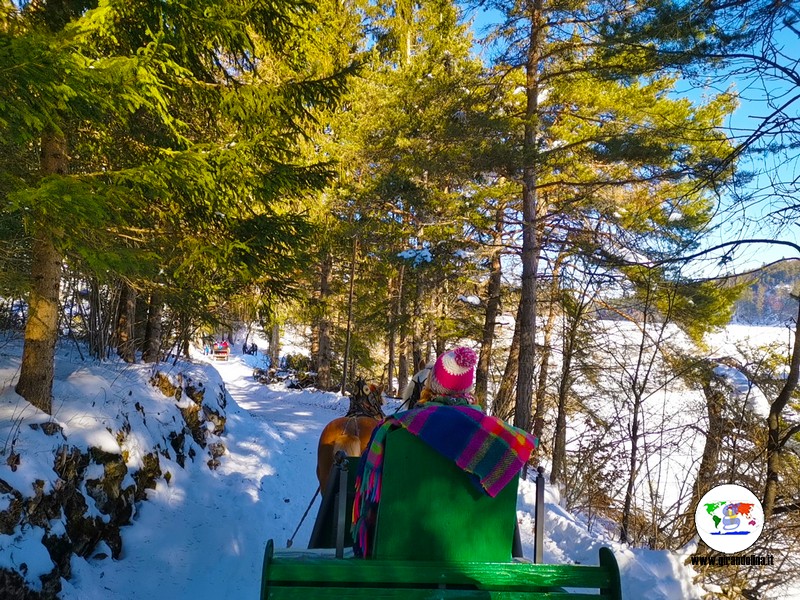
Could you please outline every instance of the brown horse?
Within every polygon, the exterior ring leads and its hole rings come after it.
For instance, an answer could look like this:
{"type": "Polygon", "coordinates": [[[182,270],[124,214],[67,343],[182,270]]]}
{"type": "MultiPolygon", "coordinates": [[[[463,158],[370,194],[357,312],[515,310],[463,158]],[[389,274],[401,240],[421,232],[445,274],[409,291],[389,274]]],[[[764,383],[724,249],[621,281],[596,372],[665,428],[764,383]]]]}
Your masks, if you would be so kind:
{"type": "Polygon", "coordinates": [[[374,385],[368,385],[364,380],[359,378],[356,382],[354,392],[350,399],[350,406],[346,416],[337,418],[326,425],[321,434],[318,445],[317,477],[319,481],[321,494],[325,493],[330,472],[336,452],[341,450],[348,456],[360,456],[365,449],[370,439],[372,432],[385,416],[381,408],[383,403],[382,390],[374,385]]]}

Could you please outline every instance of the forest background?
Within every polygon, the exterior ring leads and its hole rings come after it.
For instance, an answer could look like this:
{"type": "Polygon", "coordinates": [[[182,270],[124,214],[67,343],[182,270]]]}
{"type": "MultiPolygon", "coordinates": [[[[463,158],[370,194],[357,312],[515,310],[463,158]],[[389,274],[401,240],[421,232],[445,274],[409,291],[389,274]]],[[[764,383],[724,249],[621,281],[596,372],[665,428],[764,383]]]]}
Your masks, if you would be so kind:
{"type": "MultiPolygon", "coordinates": [[[[709,487],[733,479],[746,484],[762,498],[769,527],[759,543],[773,552],[790,547],[798,531],[797,388],[800,346],[794,334],[767,348],[743,348],[740,357],[711,355],[703,338],[732,319],[735,301],[751,282],[735,271],[742,248],[778,246],[800,255],[792,237],[797,215],[798,101],[798,11],[791,3],[744,1],[702,3],[491,1],[465,6],[444,0],[429,2],[174,2],[69,0],[2,3],[0,10],[0,291],[4,328],[22,331],[24,348],[17,393],[51,415],[54,347],[60,336],[86,342],[90,360],[159,361],[205,337],[254,323],[277,338],[284,323],[308,326],[309,370],[320,389],[343,389],[358,371],[401,390],[419,365],[453,344],[473,339],[480,353],[475,393],[487,410],[539,435],[551,461],[550,481],[567,487],[567,500],[615,524],[624,542],[678,548],[695,536],[689,509],[709,487]],[[653,457],[670,453],[664,431],[677,434],[699,427],[702,435],[681,494],[669,503],[648,481],[653,457]],[[653,417],[652,399],[674,382],[702,392],[706,402],[692,423],[671,424],[653,417]],[[766,108],[750,130],[727,128],[739,94],[757,96],[766,108]],[[769,402],[765,415],[751,410],[721,366],[740,372],[769,402]],[[476,40],[466,18],[488,8],[500,17],[484,39],[476,40]],[[607,335],[609,323],[629,323],[628,335],[607,335]],[[497,343],[502,320],[514,324],[507,343],[497,343]],[[587,425],[579,445],[569,435],[576,422],[587,425]]],[[[754,597],[778,583],[800,560],[786,553],[782,573],[718,569],[710,573],[733,596],[754,597]]]]}

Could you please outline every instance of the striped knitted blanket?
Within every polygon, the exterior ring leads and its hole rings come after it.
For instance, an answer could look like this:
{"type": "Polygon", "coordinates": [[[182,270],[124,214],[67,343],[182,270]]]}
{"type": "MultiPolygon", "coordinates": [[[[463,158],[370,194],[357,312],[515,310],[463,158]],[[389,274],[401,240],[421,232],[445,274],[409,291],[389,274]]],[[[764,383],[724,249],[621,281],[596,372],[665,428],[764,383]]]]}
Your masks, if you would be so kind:
{"type": "Polygon", "coordinates": [[[475,477],[483,491],[492,497],[496,496],[524,466],[538,442],[534,436],[514,427],[495,417],[489,416],[472,406],[422,405],[418,408],[387,417],[381,426],[375,429],[367,451],[361,458],[355,484],[356,496],[353,508],[353,534],[356,556],[366,556],[377,507],[380,498],[385,440],[390,430],[403,427],[444,456],[454,461],[457,466],[475,477]]]}

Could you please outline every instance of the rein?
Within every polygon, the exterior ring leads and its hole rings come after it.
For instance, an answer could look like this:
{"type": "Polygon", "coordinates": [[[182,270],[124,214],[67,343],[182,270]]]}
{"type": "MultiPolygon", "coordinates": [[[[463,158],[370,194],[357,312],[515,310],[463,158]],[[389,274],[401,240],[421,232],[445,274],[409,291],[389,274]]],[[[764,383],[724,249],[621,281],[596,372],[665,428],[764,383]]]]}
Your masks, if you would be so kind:
{"type": "Polygon", "coordinates": [[[404,406],[408,405],[410,400],[410,398],[405,400],[391,413],[391,416],[393,416],[402,410],[404,406]]]}
{"type": "Polygon", "coordinates": [[[345,417],[350,418],[354,418],[365,417],[372,418],[376,420],[380,420],[386,416],[381,410],[377,414],[373,411],[368,412],[364,409],[360,407],[347,413],[346,413],[345,417]]]}

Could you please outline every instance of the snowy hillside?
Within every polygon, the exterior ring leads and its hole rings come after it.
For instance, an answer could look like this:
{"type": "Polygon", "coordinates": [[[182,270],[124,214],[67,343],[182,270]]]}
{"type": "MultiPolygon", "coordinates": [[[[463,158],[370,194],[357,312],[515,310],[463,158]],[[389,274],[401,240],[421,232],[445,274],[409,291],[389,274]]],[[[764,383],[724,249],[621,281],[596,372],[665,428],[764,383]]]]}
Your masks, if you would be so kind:
{"type": "MultiPolygon", "coordinates": [[[[205,448],[189,435],[180,447],[172,434],[190,400],[169,398],[148,383],[152,374],[149,367],[114,362],[99,364],[81,362],[75,348],[65,344],[58,352],[53,419],[64,434],[48,435],[38,425],[50,420],[33,409],[12,391],[20,361],[21,345],[9,340],[0,348],[0,438],[3,453],[0,465],[0,484],[34,497],[37,479],[44,482],[44,492],[60,484],[52,466],[57,448],[65,444],[85,450],[92,446],[123,457],[130,473],[136,471],[151,448],[159,447],[161,475],[146,492],[147,500],[135,502],[130,523],[120,529],[122,544],[117,552],[102,541],[83,558],[71,556],[69,580],[62,578],[60,597],[66,600],[258,598],[263,547],[270,537],[282,548],[292,535],[316,489],[315,454],[318,433],[327,422],[346,411],[347,401],[332,393],[286,389],[282,384],[262,385],[251,378],[259,357],[234,354],[229,362],[210,363],[200,352],[192,364],[159,365],[172,381],[188,379],[206,391],[205,403],[218,404],[224,419],[224,433],[214,434],[214,420],[208,418],[205,448]],[[216,456],[217,443],[226,449],[213,469],[208,465],[216,456]],[[13,470],[11,454],[20,458],[13,470]]],[[[692,585],[692,570],[683,565],[683,558],[668,552],[628,548],[610,541],[595,524],[591,533],[583,520],[559,507],[556,490],[548,489],[545,562],[595,564],[600,546],[612,546],[620,566],[625,599],[652,599],[699,598],[701,591],[692,585]]],[[[0,567],[21,572],[29,586],[41,590],[41,577],[55,567],[42,541],[47,529],[53,536],[66,527],[63,516],[55,516],[48,524],[17,526],[12,532],[0,534],[0,567]]],[[[522,481],[517,505],[526,556],[532,556],[534,485],[522,481]]],[[[304,548],[313,526],[315,506],[295,537],[295,547],[304,548]]],[[[0,493],[0,516],[12,506],[13,494],[0,493]]],[[[98,507],[89,507],[89,513],[107,520],[98,507]]],[[[392,412],[397,406],[390,400],[385,409],[392,412]]]]}

